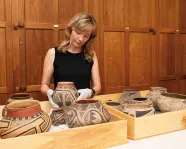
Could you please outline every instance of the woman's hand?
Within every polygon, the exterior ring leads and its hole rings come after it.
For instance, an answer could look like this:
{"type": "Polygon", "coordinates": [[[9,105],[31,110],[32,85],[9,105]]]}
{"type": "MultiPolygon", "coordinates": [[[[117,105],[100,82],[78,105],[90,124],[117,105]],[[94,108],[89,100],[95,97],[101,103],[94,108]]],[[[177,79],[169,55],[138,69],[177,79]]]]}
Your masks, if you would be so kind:
{"type": "Polygon", "coordinates": [[[77,99],[77,100],[86,99],[90,98],[92,94],[92,90],[87,88],[86,89],[82,89],[78,90],[78,92],[80,95],[77,99]]]}
{"type": "Polygon", "coordinates": [[[47,94],[48,98],[50,103],[54,109],[59,108],[59,106],[55,103],[53,101],[52,96],[54,92],[52,89],[48,89],[47,94]]]}

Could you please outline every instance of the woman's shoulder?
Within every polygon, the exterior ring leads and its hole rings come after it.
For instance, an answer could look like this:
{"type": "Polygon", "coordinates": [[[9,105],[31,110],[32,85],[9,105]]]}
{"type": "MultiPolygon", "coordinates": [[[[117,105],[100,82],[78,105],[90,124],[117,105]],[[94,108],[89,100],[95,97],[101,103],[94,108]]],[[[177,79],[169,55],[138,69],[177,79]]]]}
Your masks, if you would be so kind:
{"type": "Polygon", "coordinates": [[[55,48],[50,48],[47,53],[47,54],[51,56],[55,56],[55,48]]]}

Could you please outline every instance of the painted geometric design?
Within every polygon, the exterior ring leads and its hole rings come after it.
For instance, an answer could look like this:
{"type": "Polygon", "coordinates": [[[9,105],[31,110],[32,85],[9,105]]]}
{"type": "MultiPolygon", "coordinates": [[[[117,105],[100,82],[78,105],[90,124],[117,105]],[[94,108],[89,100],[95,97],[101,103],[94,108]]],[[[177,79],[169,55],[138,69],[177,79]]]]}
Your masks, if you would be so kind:
{"type": "Polygon", "coordinates": [[[78,96],[77,90],[76,90],[72,88],[66,88],[68,89],[64,88],[56,88],[56,89],[53,95],[53,99],[54,103],[56,103],[60,108],[62,107],[69,106],[76,101],[76,100],[78,96]]]}
{"type": "Polygon", "coordinates": [[[41,112],[31,117],[20,118],[16,118],[4,117],[3,118],[0,122],[0,127],[1,137],[2,139],[7,138],[22,136],[33,134],[35,134],[45,132],[49,130],[51,126],[51,120],[47,113],[46,113],[43,111],[41,111],[41,112]]]}
{"type": "Polygon", "coordinates": [[[106,109],[103,106],[101,102],[95,100],[95,103],[78,104],[74,104],[63,109],[63,110],[56,112],[57,111],[53,111],[51,115],[52,123],[53,125],[68,124],[69,127],[77,127],[96,124],[103,123],[110,121],[110,115],[106,109]]]}

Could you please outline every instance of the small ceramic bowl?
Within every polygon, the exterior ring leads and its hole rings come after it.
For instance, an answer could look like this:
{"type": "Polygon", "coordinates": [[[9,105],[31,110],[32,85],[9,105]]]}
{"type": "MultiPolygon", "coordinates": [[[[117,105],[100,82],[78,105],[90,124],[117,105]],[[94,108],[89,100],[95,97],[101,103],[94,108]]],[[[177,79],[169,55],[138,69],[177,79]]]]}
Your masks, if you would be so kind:
{"type": "Polygon", "coordinates": [[[130,104],[126,105],[123,111],[125,113],[131,115],[129,116],[138,117],[152,115],[156,114],[155,113],[155,111],[153,107],[149,105],[137,104],[130,104]]]}

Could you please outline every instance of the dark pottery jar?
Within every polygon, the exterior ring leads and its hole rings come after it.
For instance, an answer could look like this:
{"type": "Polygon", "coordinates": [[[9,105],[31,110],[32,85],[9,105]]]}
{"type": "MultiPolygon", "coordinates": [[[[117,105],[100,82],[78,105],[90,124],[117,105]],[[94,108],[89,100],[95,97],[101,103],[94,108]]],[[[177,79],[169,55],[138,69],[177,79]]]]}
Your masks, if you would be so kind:
{"type": "Polygon", "coordinates": [[[116,102],[112,100],[106,100],[104,103],[104,104],[113,108],[117,110],[122,112],[123,110],[123,106],[118,102],[116,102]]]}
{"type": "Polygon", "coordinates": [[[81,100],[77,101],[73,104],[72,105],[61,109],[53,110],[51,115],[50,115],[52,122],[53,125],[55,126],[63,124],[66,124],[71,128],[84,126],[97,124],[104,123],[110,121],[110,114],[102,104],[100,101],[96,100],[90,100],[84,99],[86,100],[81,100]]]}
{"type": "Polygon", "coordinates": [[[123,112],[131,116],[135,117],[139,117],[153,115],[155,114],[155,110],[152,106],[148,105],[140,104],[130,104],[126,105],[123,112]]]}
{"type": "Polygon", "coordinates": [[[134,99],[135,98],[141,97],[141,96],[140,92],[135,89],[125,89],[120,98],[120,102],[121,106],[123,104],[129,104],[130,100],[134,99]]]}
{"type": "Polygon", "coordinates": [[[45,132],[49,130],[51,126],[51,120],[47,113],[44,112],[41,108],[39,101],[35,100],[25,100],[21,101],[13,102],[7,105],[7,115],[0,120],[0,135],[2,139],[16,137],[34,134],[45,132]]]}
{"type": "Polygon", "coordinates": [[[73,82],[58,82],[58,84],[56,88],[52,97],[53,98],[53,102],[57,104],[60,108],[62,107],[69,106],[76,101],[79,95],[78,96],[78,92],[76,88],[75,87],[73,82]]]}
{"type": "Polygon", "coordinates": [[[146,105],[153,106],[153,104],[151,100],[147,98],[143,97],[138,97],[140,98],[135,98],[129,101],[129,104],[142,104],[146,105]]]}
{"type": "Polygon", "coordinates": [[[157,102],[160,97],[162,93],[167,93],[167,88],[161,87],[151,87],[151,90],[147,93],[146,98],[150,99],[153,103],[153,105],[155,109],[155,110],[159,110],[158,105],[157,107],[157,102]]]}

